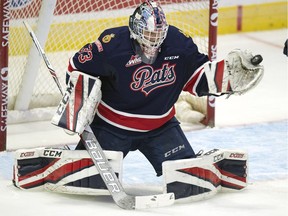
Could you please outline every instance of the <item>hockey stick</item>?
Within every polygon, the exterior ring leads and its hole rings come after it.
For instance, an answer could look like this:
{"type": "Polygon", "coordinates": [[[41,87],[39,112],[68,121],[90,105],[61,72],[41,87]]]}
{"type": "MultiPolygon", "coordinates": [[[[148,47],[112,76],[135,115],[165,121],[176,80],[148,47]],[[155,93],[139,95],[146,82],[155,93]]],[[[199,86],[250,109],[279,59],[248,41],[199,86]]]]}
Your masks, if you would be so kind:
{"type": "MultiPolygon", "coordinates": [[[[107,159],[100,145],[90,127],[91,126],[87,126],[81,135],[79,135],[84,145],[96,167],[103,180],[111,195],[115,203],[121,208],[130,210],[133,209],[142,209],[154,207],[158,207],[172,205],[175,200],[174,193],[158,194],[154,195],[142,196],[135,196],[129,195],[125,192],[123,187],[112,168],[107,159]]],[[[33,41],[39,53],[42,57],[47,67],[62,95],[63,95],[63,91],[60,83],[56,73],[45,53],[40,44],[35,34],[29,25],[25,21],[23,22],[33,41]]]]}

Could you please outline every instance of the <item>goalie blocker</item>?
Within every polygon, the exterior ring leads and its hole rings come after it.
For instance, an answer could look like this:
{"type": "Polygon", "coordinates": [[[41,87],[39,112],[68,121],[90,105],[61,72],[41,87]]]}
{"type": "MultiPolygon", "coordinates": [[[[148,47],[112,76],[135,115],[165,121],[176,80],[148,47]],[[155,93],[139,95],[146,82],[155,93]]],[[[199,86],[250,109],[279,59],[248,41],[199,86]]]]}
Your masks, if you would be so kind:
{"type": "MultiPolygon", "coordinates": [[[[82,150],[68,151],[70,150],[53,149],[37,148],[16,151],[13,180],[15,186],[22,189],[34,189],[71,194],[96,195],[110,195],[104,183],[87,152],[82,150]]],[[[215,149],[195,158],[163,162],[163,177],[164,181],[163,190],[164,194],[174,192],[176,201],[196,201],[210,198],[220,191],[238,191],[244,189],[247,185],[247,155],[244,151],[228,150],[220,150],[215,149]]],[[[122,172],[123,156],[121,152],[105,151],[108,160],[120,180],[122,179],[122,172]]]]}
{"type": "Polygon", "coordinates": [[[63,128],[81,134],[88,125],[92,122],[96,112],[97,108],[102,96],[101,89],[101,80],[96,77],[91,76],[83,73],[79,71],[74,71],[66,75],[70,77],[66,89],[61,101],[58,106],[57,110],[52,119],[51,123],[55,125],[63,128]]]}

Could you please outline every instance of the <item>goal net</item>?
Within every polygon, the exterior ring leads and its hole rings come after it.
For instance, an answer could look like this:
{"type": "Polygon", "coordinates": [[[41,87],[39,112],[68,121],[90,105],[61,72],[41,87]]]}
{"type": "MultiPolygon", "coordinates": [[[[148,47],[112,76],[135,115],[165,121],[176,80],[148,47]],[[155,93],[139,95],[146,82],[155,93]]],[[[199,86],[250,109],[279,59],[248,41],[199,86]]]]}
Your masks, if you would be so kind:
{"type": "MultiPolygon", "coordinates": [[[[91,1],[81,0],[10,0],[9,9],[10,14],[9,25],[9,34],[8,81],[9,85],[8,98],[8,124],[23,121],[33,121],[51,118],[61,98],[59,91],[40,56],[35,48],[29,35],[23,23],[24,19],[31,26],[40,42],[59,77],[61,82],[64,86],[65,74],[69,58],[84,45],[89,42],[95,41],[104,29],[119,26],[128,25],[128,18],[142,1],[138,0],[95,0],[91,1]]],[[[217,0],[159,0],[167,18],[168,23],[177,26],[192,37],[201,52],[206,53],[212,58],[216,58],[217,8],[217,0]]],[[[187,94],[182,94],[179,99],[181,103],[177,102],[176,107],[177,116],[181,121],[194,122],[193,115],[184,115],[187,110],[198,112],[201,115],[195,115],[197,120],[195,122],[203,120],[202,115],[206,124],[214,125],[214,107],[209,105],[207,98],[196,98],[187,94]]],[[[2,12],[8,8],[4,5],[2,12]]]]}

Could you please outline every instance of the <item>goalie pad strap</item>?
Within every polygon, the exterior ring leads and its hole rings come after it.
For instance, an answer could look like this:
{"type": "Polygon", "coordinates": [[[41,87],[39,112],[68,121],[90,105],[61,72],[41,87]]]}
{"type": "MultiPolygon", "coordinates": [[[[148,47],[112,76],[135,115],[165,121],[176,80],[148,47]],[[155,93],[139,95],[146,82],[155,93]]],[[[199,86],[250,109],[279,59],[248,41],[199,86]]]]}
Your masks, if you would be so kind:
{"type": "Polygon", "coordinates": [[[59,105],[58,106],[57,110],[52,119],[52,124],[56,125],[65,129],[81,134],[88,125],[92,122],[102,95],[101,92],[101,80],[95,77],[82,73],[78,71],[73,71],[70,75],[66,90],[59,105]]]}

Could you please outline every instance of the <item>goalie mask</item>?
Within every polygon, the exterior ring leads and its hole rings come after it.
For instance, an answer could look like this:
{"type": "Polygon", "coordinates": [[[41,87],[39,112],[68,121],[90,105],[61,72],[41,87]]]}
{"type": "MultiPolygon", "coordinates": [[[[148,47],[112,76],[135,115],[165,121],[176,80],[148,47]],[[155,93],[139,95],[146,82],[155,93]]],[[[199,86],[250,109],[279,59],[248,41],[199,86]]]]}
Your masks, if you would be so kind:
{"type": "Polygon", "coordinates": [[[143,62],[147,64],[151,64],[155,61],[160,50],[160,47],[165,39],[167,35],[168,27],[166,20],[165,15],[160,5],[152,1],[146,1],[140,5],[134,12],[130,17],[129,22],[129,29],[131,34],[131,38],[135,39],[138,43],[135,44],[135,51],[141,58],[143,62]]]}

